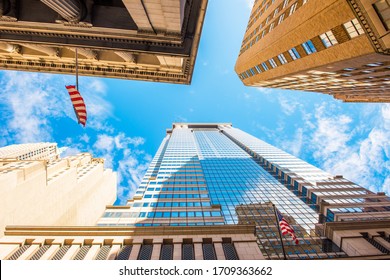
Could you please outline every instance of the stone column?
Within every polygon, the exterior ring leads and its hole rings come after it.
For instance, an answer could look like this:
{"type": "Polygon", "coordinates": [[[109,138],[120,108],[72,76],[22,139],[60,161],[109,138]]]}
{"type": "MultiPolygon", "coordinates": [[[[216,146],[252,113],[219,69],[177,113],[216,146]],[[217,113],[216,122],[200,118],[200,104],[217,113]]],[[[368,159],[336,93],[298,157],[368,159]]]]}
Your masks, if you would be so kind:
{"type": "Polygon", "coordinates": [[[182,258],[182,239],[174,239],[173,242],[173,260],[181,260],[182,258]]]}
{"type": "Polygon", "coordinates": [[[133,244],[133,247],[131,253],[129,257],[129,260],[136,260],[138,259],[139,251],[140,253],[141,244],[133,244]]]}
{"type": "Polygon", "coordinates": [[[148,18],[147,13],[141,0],[123,0],[123,2],[126,8],[140,31],[153,31],[153,28],[150,23],[148,18]]]}
{"type": "Polygon", "coordinates": [[[76,22],[76,23],[80,21],[82,17],[84,4],[81,1],[77,0],[41,0],[41,2],[42,2],[53,10],[57,12],[61,17],[70,22],[76,22]]]}
{"type": "Polygon", "coordinates": [[[121,245],[119,244],[113,244],[107,258],[107,260],[115,260],[115,259],[118,254],[121,247],[121,245]]]}
{"type": "Polygon", "coordinates": [[[74,244],[76,245],[72,245],[66,253],[61,260],[72,260],[74,256],[75,256],[81,245],[82,244],[74,244]]]}
{"type": "Polygon", "coordinates": [[[203,254],[202,242],[203,242],[202,238],[194,238],[193,242],[194,244],[194,248],[195,260],[202,260],[204,259],[203,254]]]}
{"type": "Polygon", "coordinates": [[[3,0],[2,2],[1,0],[0,11],[0,18],[9,21],[17,21],[16,12],[17,12],[16,7],[16,0],[3,0]]]}
{"type": "Polygon", "coordinates": [[[223,249],[222,244],[222,240],[221,238],[217,238],[220,239],[215,241],[213,239],[215,251],[217,260],[226,260],[223,249]]]}
{"type": "Polygon", "coordinates": [[[0,260],[3,260],[7,258],[13,254],[13,253],[19,249],[20,245],[21,244],[8,244],[10,245],[5,244],[1,244],[0,249],[0,260]]]}
{"type": "Polygon", "coordinates": [[[100,250],[101,245],[99,244],[93,244],[89,250],[87,254],[84,258],[83,260],[93,260],[96,256],[97,255],[99,250],[100,250]]]}
{"type": "Polygon", "coordinates": [[[54,255],[60,247],[60,245],[58,244],[52,244],[48,250],[43,254],[39,260],[50,260],[54,255]]]}
{"type": "Polygon", "coordinates": [[[159,260],[160,256],[161,248],[163,241],[162,239],[156,239],[158,240],[154,240],[153,245],[153,252],[152,250],[151,260],[159,260]]]}
{"type": "Polygon", "coordinates": [[[19,260],[27,260],[39,249],[40,245],[38,244],[32,244],[18,259],[19,260]]]}

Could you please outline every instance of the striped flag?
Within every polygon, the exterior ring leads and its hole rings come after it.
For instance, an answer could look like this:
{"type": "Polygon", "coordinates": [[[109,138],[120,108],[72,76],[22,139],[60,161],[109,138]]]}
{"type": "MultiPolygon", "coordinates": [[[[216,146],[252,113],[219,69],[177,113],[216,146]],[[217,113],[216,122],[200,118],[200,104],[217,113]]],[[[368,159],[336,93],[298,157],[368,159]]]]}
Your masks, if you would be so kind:
{"type": "Polygon", "coordinates": [[[283,235],[289,234],[292,238],[295,243],[295,244],[299,244],[299,240],[297,238],[293,229],[289,224],[284,218],[280,212],[276,209],[277,216],[280,227],[280,229],[283,235]]]}
{"type": "Polygon", "coordinates": [[[87,117],[86,107],[83,99],[78,91],[75,86],[71,85],[65,87],[67,88],[67,89],[71,99],[77,119],[78,119],[78,123],[82,124],[85,128],[87,117]]]}

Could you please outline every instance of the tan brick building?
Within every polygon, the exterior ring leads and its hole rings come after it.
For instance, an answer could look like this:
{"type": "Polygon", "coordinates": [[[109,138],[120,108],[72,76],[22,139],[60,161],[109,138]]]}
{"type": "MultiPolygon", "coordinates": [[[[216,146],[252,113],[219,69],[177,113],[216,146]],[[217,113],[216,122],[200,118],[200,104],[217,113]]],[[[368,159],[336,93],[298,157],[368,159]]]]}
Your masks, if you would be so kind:
{"type": "Polygon", "coordinates": [[[248,86],[277,88],[323,92],[331,95],[346,102],[390,102],[390,81],[389,70],[390,65],[389,48],[390,44],[389,21],[390,2],[386,0],[326,0],[322,1],[304,0],[257,0],[253,7],[238,59],[236,63],[235,70],[244,84],[248,86]]]}
{"type": "Polygon", "coordinates": [[[75,73],[75,51],[77,47],[79,62],[79,74],[83,75],[186,84],[190,85],[207,4],[207,0],[114,0],[110,1],[94,0],[5,0],[0,10],[0,69],[47,72],[68,74],[75,73]]]}

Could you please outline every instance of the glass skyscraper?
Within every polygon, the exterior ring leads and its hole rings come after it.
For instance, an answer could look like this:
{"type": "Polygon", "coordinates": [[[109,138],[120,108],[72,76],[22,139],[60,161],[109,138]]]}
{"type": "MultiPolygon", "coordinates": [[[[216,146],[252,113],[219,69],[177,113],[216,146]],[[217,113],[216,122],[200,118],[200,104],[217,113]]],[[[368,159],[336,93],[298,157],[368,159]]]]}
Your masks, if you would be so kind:
{"type": "Polygon", "coordinates": [[[390,199],[383,193],[374,193],[351,182],[340,176],[333,176],[297,158],[226,123],[206,124],[175,123],[163,140],[149,168],[133,198],[128,201],[127,207],[117,208],[108,208],[97,225],[104,226],[131,226],[140,227],[163,226],[198,226],[240,224],[252,224],[256,226],[256,234],[259,246],[265,258],[272,259],[283,258],[282,244],[279,237],[273,207],[273,203],[294,229],[299,240],[299,245],[295,244],[289,236],[283,236],[283,242],[287,256],[291,259],[330,258],[354,256],[353,252],[343,249],[343,244],[350,244],[343,233],[341,226],[355,230],[348,233],[367,246],[373,247],[374,255],[389,254],[390,245],[389,241],[390,199]]]}

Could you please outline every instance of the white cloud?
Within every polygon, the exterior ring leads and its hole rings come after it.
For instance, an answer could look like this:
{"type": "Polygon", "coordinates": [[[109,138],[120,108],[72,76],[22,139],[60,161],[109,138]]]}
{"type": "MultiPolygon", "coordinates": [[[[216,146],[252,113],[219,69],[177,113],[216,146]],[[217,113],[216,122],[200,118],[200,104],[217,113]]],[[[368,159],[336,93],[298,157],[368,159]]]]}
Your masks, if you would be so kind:
{"type": "Polygon", "coordinates": [[[279,94],[278,96],[278,100],[283,112],[284,113],[289,116],[293,114],[294,113],[298,107],[301,107],[301,103],[291,97],[287,98],[283,95],[279,94]]]}
{"type": "Polygon", "coordinates": [[[349,132],[349,124],[353,121],[348,115],[328,116],[326,114],[326,105],[324,104],[317,108],[315,117],[317,121],[317,128],[313,134],[313,138],[312,143],[316,149],[314,156],[317,157],[321,157],[325,158],[330,156],[334,153],[346,148],[351,136],[349,132]]]}
{"type": "Polygon", "coordinates": [[[97,136],[97,140],[94,145],[94,147],[98,150],[100,150],[106,152],[111,152],[114,148],[117,149],[125,149],[130,145],[132,145],[136,147],[145,143],[145,139],[141,137],[126,137],[124,133],[122,132],[114,136],[106,134],[101,134],[97,136]]]}
{"type": "Polygon", "coordinates": [[[143,158],[142,163],[137,159],[134,155],[128,154],[123,160],[119,161],[118,172],[118,181],[120,185],[118,189],[118,194],[119,204],[124,204],[128,198],[133,196],[137,188],[138,188],[151,160],[150,156],[143,158]]]}
{"type": "Polygon", "coordinates": [[[138,149],[138,146],[144,144],[145,139],[138,137],[128,137],[122,132],[115,135],[101,134],[97,136],[97,140],[93,145],[93,147],[98,156],[105,158],[105,166],[111,168],[115,167],[118,175],[118,204],[124,204],[128,198],[132,196],[139,185],[149,165],[151,158],[149,155],[145,155],[144,151],[138,149]]]}
{"type": "Polygon", "coordinates": [[[256,90],[264,94],[268,94],[272,93],[273,89],[264,87],[260,87],[256,88],[256,90]]]}
{"type": "Polygon", "coordinates": [[[13,134],[16,142],[22,143],[42,141],[47,141],[51,139],[52,130],[48,120],[48,116],[55,117],[66,116],[66,112],[63,109],[64,102],[59,98],[58,94],[52,94],[53,87],[44,85],[48,83],[49,77],[45,75],[35,73],[31,74],[16,72],[5,72],[2,81],[1,103],[7,108],[7,115],[1,117],[6,122],[8,131],[13,134]]]}
{"type": "Polygon", "coordinates": [[[382,191],[388,194],[390,194],[390,177],[389,177],[387,178],[386,178],[383,184],[382,191]]]}
{"type": "Polygon", "coordinates": [[[121,180],[118,188],[119,200],[124,203],[126,198],[138,185],[151,159],[140,147],[146,140],[141,137],[128,137],[122,132],[118,132],[110,125],[109,120],[113,118],[113,107],[106,99],[106,86],[100,79],[80,77],[80,85],[79,89],[85,101],[88,114],[87,125],[83,134],[72,133],[66,134],[55,131],[68,118],[73,119],[75,127],[77,126],[75,114],[68,94],[64,86],[73,83],[74,78],[70,76],[9,71],[2,72],[0,99],[2,126],[0,130],[0,146],[4,146],[9,144],[48,141],[53,141],[67,148],[62,154],[62,156],[74,155],[83,152],[89,152],[95,157],[103,157],[107,168],[117,169],[121,180]]]}
{"type": "Polygon", "coordinates": [[[80,151],[77,147],[61,147],[65,150],[59,155],[63,158],[63,157],[72,156],[76,155],[83,152],[84,151],[80,151]]]}
{"type": "MultiPolygon", "coordinates": [[[[9,135],[13,142],[22,143],[44,141],[51,141],[53,122],[61,118],[72,118],[76,121],[73,108],[68,94],[64,86],[69,83],[69,77],[49,74],[8,71],[3,73],[1,84],[3,90],[0,94],[0,104],[6,108],[2,113],[2,118],[6,125],[9,135]]],[[[103,98],[105,94],[105,86],[100,80],[89,78],[81,78],[80,81],[83,96],[87,105],[88,119],[87,124],[87,128],[99,129],[110,129],[104,123],[111,115],[112,108],[110,104],[103,98]]]]}
{"type": "Polygon", "coordinates": [[[303,129],[301,128],[297,128],[294,137],[291,141],[286,140],[282,142],[282,148],[293,155],[299,157],[303,144],[303,129]]]}
{"type": "Polygon", "coordinates": [[[248,8],[251,9],[253,8],[254,2],[256,0],[244,0],[246,3],[248,8]]]}
{"type": "Polygon", "coordinates": [[[102,135],[98,135],[98,138],[94,145],[94,148],[102,152],[110,152],[114,149],[115,145],[115,138],[116,137],[105,134],[100,134],[102,135]]]}
{"type": "Polygon", "coordinates": [[[314,119],[310,122],[316,127],[307,140],[307,145],[313,153],[314,159],[327,171],[333,174],[342,175],[352,181],[373,191],[386,191],[389,195],[390,157],[390,120],[389,105],[378,105],[377,109],[359,113],[366,115],[363,117],[372,120],[371,127],[364,126],[364,130],[359,124],[356,124],[359,114],[347,113],[340,114],[335,112],[340,110],[332,107],[327,104],[323,104],[316,109],[314,119]],[[354,116],[355,121],[351,118],[354,116]]]}
{"type": "Polygon", "coordinates": [[[84,135],[80,136],[80,140],[86,143],[89,143],[90,137],[86,134],[82,134],[84,135]]]}

